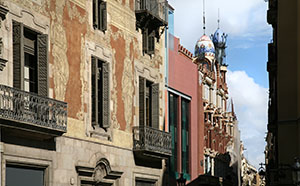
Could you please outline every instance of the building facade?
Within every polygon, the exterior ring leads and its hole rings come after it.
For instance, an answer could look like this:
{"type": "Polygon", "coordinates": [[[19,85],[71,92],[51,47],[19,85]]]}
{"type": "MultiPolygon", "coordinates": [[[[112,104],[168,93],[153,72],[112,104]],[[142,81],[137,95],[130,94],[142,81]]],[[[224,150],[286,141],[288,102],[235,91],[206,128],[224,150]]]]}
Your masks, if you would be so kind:
{"type": "Polygon", "coordinates": [[[300,156],[299,141],[299,118],[300,114],[299,109],[299,56],[298,47],[300,43],[299,40],[299,23],[300,13],[299,15],[300,3],[296,0],[287,1],[279,0],[271,0],[268,2],[269,8],[267,15],[267,20],[273,29],[273,33],[272,42],[268,44],[268,55],[267,70],[269,74],[269,97],[268,120],[268,131],[266,139],[267,143],[266,150],[266,185],[298,185],[299,181],[292,176],[295,172],[295,165],[300,156]],[[286,47],[288,45],[290,49],[286,47]]]}
{"type": "Polygon", "coordinates": [[[200,164],[195,162],[200,162],[203,155],[203,129],[198,123],[199,112],[198,105],[198,72],[197,65],[192,62],[193,54],[179,44],[179,39],[170,34],[168,39],[172,41],[173,46],[169,46],[168,79],[167,91],[168,95],[168,125],[170,133],[172,136],[172,155],[169,161],[169,172],[170,178],[169,185],[176,185],[176,181],[181,175],[188,181],[195,179],[201,172],[201,168],[200,164]]]}
{"type": "MultiPolygon", "coordinates": [[[[228,101],[228,88],[226,82],[227,65],[224,60],[226,56],[225,52],[227,35],[218,28],[211,38],[204,34],[196,43],[195,52],[195,58],[194,62],[198,65],[200,86],[202,91],[202,95],[204,115],[204,120],[202,121],[204,125],[204,174],[223,179],[219,180],[218,184],[224,180],[224,184],[239,185],[240,183],[240,155],[239,151],[240,147],[240,135],[238,129],[236,116],[235,116],[233,103],[228,101]],[[230,107],[228,103],[232,106],[230,107]]],[[[207,182],[210,182],[208,178],[207,182]]]]}
{"type": "Polygon", "coordinates": [[[0,30],[0,83],[1,173],[1,185],[37,185],[41,186],[68,185],[156,186],[162,185],[166,159],[171,156],[171,135],[164,128],[164,70],[165,44],[164,30],[167,25],[166,1],[125,0],[0,0],[1,23],[0,30]]]}
{"type": "MultiPolygon", "coordinates": [[[[179,39],[173,36],[174,29],[171,25],[168,36],[168,52],[166,68],[166,86],[168,97],[166,97],[166,105],[167,115],[165,123],[172,136],[172,154],[168,163],[169,167],[168,172],[170,185],[174,185],[176,180],[182,177],[187,180],[188,185],[240,185],[241,169],[240,142],[240,136],[237,119],[234,112],[233,103],[228,102],[229,95],[226,80],[227,65],[225,63],[226,35],[219,28],[211,38],[204,34],[197,42],[194,55],[180,44],[179,39]],[[184,105],[187,105],[188,111],[186,115],[186,109],[184,105]]],[[[172,25],[174,9],[169,6],[169,24],[172,25]]]]}

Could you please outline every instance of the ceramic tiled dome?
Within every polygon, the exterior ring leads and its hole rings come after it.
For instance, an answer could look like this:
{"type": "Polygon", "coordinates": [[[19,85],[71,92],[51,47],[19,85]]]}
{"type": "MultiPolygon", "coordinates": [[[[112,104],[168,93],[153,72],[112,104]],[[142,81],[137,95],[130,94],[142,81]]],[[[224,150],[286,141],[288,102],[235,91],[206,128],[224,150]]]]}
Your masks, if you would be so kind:
{"type": "Polygon", "coordinates": [[[215,58],[215,50],[214,45],[210,38],[208,36],[204,35],[197,41],[195,48],[195,57],[202,58],[206,58],[211,61],[215,58]]]}

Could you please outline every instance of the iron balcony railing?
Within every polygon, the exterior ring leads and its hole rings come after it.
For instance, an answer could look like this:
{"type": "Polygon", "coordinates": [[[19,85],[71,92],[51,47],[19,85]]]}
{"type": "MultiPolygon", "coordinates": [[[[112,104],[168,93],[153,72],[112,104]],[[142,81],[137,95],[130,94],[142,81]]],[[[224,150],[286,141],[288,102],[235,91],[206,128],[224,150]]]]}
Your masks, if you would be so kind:
{"type": "Polygon", "coordinates": [[[166,23],[168,22],[168,17],[167,6],[168,4],[166,0],[135,0],[135,11],[138,12],[146,11],[156,17],[160,19],[166,23]]]}
{"type": "Polygon", "coordinates": [[[27,92],[3,85],[0,85],[0,119],[9,120],[22,123],[33,125],[40,127],[49,129],[61,132],[67,132],[67,103],[52,99],[44,97],[39,96],[34,93],[27,92]]]}
{"type": "Polygon", "coordinates": [[[145,151],[154,154],[162,155],[163,156],[171,156],[172,154],[172,146],[171,142],[172,142],[171,134],[163,131],[146,126],[136,126],[138,127],[133,127],[133,141],[134,139],[133,150],[136,151],[145,151]]]}

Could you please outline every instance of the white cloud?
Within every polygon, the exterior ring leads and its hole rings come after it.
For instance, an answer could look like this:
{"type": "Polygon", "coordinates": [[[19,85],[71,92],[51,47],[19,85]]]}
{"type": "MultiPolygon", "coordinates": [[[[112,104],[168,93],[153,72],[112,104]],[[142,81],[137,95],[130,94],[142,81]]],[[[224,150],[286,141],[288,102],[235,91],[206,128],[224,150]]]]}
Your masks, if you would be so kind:
{"type": "Polygon", "coordinates": [[[266,129],[267,121],[268,89],[263,87],[258,84],[254,82],[253,78],[248,76],[245,71],[228,71],[227,76],[227,81],[229,89],[229,93],[233,100],[234,104],[235,111],[238,117],[239,127],[241,131],[241,138],[246,148],[247,149],[245,153],[251,164],[257,167],[260,162],[264,162],[264,158],[265,140],[264,140],[266,129]]]}
{"type": "MultiPolygon", "coordinates": [[[[229,38],[245,38],[254,40],[258,37],[271,36],[271,27],[266,22],[267,3],[263,0],[206,0],[206,34],[213,34],[217,28],[218,10],[220,8],[221,21],[220,26],[223,31],[229,34],[229,38]]],[[[201,36],[203,34],[202,17],[203,4],[202,0],[169,0],[169,2],[175,9],[175,35],[181,38],[182,44],[192,51],[196,42],[201,36]]]]}

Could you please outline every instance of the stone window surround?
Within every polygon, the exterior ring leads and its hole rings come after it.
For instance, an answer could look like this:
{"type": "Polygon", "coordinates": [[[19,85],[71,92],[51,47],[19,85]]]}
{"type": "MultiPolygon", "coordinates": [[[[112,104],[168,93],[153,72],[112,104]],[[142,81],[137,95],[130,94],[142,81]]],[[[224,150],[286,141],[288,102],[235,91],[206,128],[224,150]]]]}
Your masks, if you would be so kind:
{"type": "MultiPolygon", "coordinates": [[[[91,103],[92,105],[92,100],[90,95],[92,95],[92,86],[91,88],[92,75],[90,70],[88,70],[87,74],[86,74],[88,81],[88,91],[86,96],[88,97],[88,98],[84,100],[88,100],[88,112],[86,115],[86,132],[87,136],[98,138],[106,140],[112,141],[112,126],[113,128],[112,122],[110,126],[110,127],[106,129],[106,131],[102,128],[101,127],[97,127],[93,130],[92,123],[92,108],[91,103]]],[[[111,73],[109,73],[109,82],[110,86],[108,87],[112,87],[112,57],[111,51],[103,46],[96,44],[93,42],[86,41],[86,56],[87,70],[92,68],[91,64],[92,60],[92,57],[95,57],[102,61],[104,61],[109,64],[109,70],[111,73]]],[[[112,100],[111,100],[110,101],[110,116],[112,112],[112,100]]],[[[111,96],[110,94],[110,100],[111,96]]]]}
{"type": "Polygon", "coordinates": [[[132,186],[135,186],[135,181],[138,180],[146,181],[150,181],[156,184],[153,185],[157,186],[159,185],[159,181],[160,175],[158,175],[147,173],[148,174],[144,173],[138,172],[133,172],[133,177],[134,185],[132,186]]]}
{"type": "MultiPolygon", "coordinates": [[[[7,31],[9,34],[9,44],[5,47],[9,48],[9,51],[13,51],[12,49],[13,47],[12,39],[13,35],[12,33],[13,21],[23,23],[23,25],[41,34],[46,34],[50,37],[50,18],[44,16],[21,8],[12,3],[9,3],[7,9],[8,7],[9,11],[6,17],[6,21],[8,26],[8,30],[7,31]]],[[[11,52],[10,53],[5,55],[8,56],[7,70],[9,71],[8,75],[13,73],[13,53],[11,52]]],[[[9,76],[8,79],[9,85],[12,86],[13,78],[13,76],[9,76]]],[[[48,42],[48,53],[50,49],[50,42],[48,42]]],[[[49,77],[51,76],[50,72],[51,70],[49,65],[49,67],[49,77]]],[[[48,96],[51,97],[51,95],[48,96]]],[[[49,91],[50,93],[50,88],[49,91]]]]}
{"type": "MultiPolygon", "coordinates": [[[[159,83],[159,73],[157,69],[152,69],[151,67],[147,67],[142,64],[141,62],[137,61],[135,61],[135,73],[134,71],[135,77],[134,75],[135,79],[135,101],[134,105],[135,107],[139,107],[139,77],[142,77],[154,83],[159,83]]],[[[138,116],[139,116],[139,112],[136,112],[134,118],[135,116],[134,122],[134,126],[139,126],[139,117],[135,117],[138,116]]],[[[160,116],[159,122],[160,124],[163,118],[160,116]]],[[[162,107],[160,98],[159,101],[160,104],[159,108],[161,108],[162,107]]],[[[161,84],[159,90],[160,92],[161,90],[161,84]]]]}
{"type": "Polygon", "coordinates": [[[4,153],[2,161],[2,171],[3,169],[2,177],[3,175],[2,181],[2,185],[5,185],[6,166],[7,164],[16,165],[20,165],[26,167],[35,167],[42,168],[45,170],[44,173],[45,186],[51,186],[52,184],[52,161],[50,160],[39,159],[27,157],[22,157],[15,155],[5,155],[4,153]]]}

